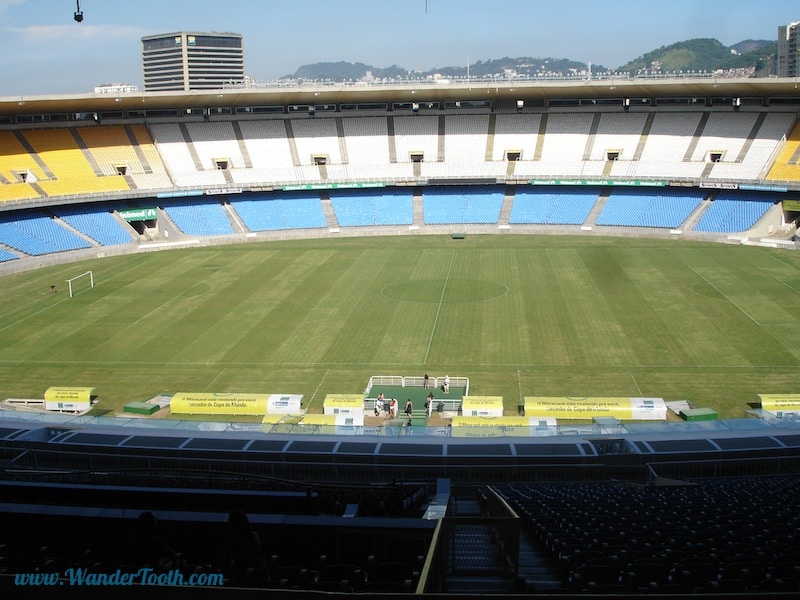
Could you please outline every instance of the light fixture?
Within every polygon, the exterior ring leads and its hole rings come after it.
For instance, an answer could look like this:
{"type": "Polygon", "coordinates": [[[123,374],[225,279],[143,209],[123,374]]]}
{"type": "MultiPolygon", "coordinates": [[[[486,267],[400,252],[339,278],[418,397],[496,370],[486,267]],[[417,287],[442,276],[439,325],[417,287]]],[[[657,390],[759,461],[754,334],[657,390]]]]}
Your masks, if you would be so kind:
{"type": "Polygon", "coordinates": [[[83,21],[83,12],[81,11],[80,4],[80,0],[76,0],[76,10],[73,17],[75,21],[79,23],[83,21]]]}

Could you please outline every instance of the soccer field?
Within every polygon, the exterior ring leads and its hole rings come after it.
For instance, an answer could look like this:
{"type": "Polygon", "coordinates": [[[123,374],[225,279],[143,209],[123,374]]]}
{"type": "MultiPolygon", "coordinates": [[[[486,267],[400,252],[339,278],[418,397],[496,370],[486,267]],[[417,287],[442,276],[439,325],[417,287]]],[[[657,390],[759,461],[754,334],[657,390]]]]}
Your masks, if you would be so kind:
{"type": "Polygon", "coordinates": [[[3,278],[0,294],[0,398],[39,398],[52,385],[95,386],[99,398],[95,414],[118,413],[127,402],[178,392],[302,393],[304,408],[320,413],[326,393],[361,393],[371,375],[469,376],[472,394],[504,396],[507,414],[515,414],[523,396],[654,396],[714,408],[722,418],[740,418],[759,393],[793,393],[800,359],[800,257],[792,251],[669,240],[513,235],[472,235],[460,241],[446,236],[363,237],[332,240],[281,241],[144,253],[52,267],[3,278]],[[64,281],[91,268],[96,285],[69,298],[64,281]]]}

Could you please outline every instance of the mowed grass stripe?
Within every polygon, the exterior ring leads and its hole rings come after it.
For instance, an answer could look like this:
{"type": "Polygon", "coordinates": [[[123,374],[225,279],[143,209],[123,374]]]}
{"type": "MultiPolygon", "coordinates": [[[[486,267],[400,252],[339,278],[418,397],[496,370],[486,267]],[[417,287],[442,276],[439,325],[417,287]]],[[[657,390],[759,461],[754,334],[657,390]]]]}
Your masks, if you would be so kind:
{"type": "Polygon", "coordinates": [[[341,324],[340,338],[335,346],[331,346],[326,357],[328,361],[340,363],[357,363],[381,365],[381,374],[395,374],[388,364],[423,364],[436,319],[437,306],[426,293],[432,289],[440,296],[446,267],[452,258],[452,252],[447,249],[430,249],[396,248],[376,243],[374,249],[362,250],[352,256],[352,271],[359,283],[356,289],[349,289],[348,313],[341,324]]]}

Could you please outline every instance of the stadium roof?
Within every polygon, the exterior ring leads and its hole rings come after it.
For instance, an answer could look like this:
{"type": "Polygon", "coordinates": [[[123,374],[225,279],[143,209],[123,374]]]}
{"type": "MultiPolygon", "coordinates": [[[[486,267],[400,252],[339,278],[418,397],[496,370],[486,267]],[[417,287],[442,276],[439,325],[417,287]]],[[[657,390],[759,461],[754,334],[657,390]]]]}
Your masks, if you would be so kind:
{"type": "Polygon", "coordinates": [[[521,81],[506,80],[469,82],[410,82],[386,84],[296,84],[284,86],[221,89],[212,91],[172,92],[149,92],[118,94],[100,94],[17,96],[0,97],[0,115],[12,116],[34,114],[131,110],[146,108],[177,108],[186,109],[204,107],[336,104],[354,102],[369,103],[471,101],[491,100],[493,106],[515,106],[517,100],[524,100],[527,106],[546,106],[549,100],[564,98],[573,99],[699,97],[796,98],[800,95],[797,78],[781,78],[720,79],[709,77],[662,79],[640,78],[636,79],[606,77],[587,80],[521,81]]]}

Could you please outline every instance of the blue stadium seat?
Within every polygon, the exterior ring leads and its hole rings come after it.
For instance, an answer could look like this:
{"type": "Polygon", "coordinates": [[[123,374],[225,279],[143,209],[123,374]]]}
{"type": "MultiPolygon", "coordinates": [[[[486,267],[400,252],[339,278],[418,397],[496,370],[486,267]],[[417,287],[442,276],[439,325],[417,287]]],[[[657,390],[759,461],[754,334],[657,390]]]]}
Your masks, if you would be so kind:
{"type": "Polygon", "coordinates": [[[662,189],[615,189],[609,196],[596,222],[599,226],[619,226],[665,228],[676,229],[683,223],[703,199],[704,193],[700,191],[673,190],[668,188],[662,189]]]}
{"type": "Polygon", "coordinates": [[[423,198],[424,212],[424,223],[429,224],[488,224],[497,223],[504,198],[504,188],[495,186],[491,187],[469,186],[430,187],[425,190],[423,198]]]}
{"type": "Polygon", "coordinates": [[[282,194],[257,194],[231,200],[231,204],[247,228],[251,231],[263,231],[322,228],[327,226],[327,222],[318,193],[302,193],[282,194]]]}
{"type": "Polygon", "coordinates": [[[234,230],[222,206],[218,200],[191,200],[175,201],[164,203],[163,208],[179,229],[189,235],[207,236],[233,234],[234,230]]]}
{"type": "Polygon", "coordinates": [[[413,221],[413,197],[410,190],[393,191],[380,189],[381,190],[335,190],[330,192],[330,200],[340,226],[370,226],[411,225],[413,221]]]}
{"type": "Polygon", "coordinates": [[[508,223],[516,224],[580,225],[584,223],[597,200],[599,192],[598,188],[590,188],[578,190],[572,190],[560,188],[534,188],[530,189],[517,189],[508,223]]]}

